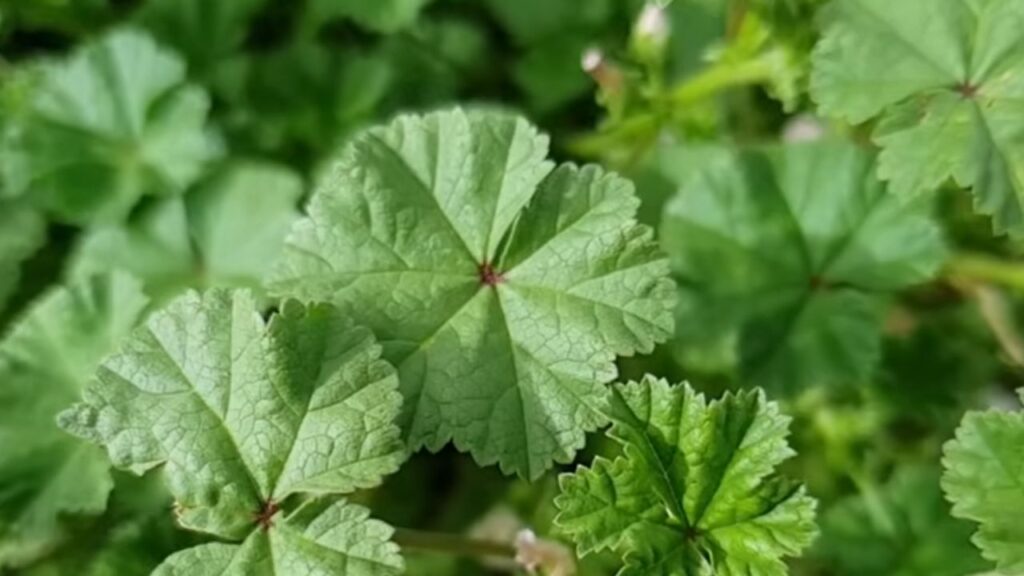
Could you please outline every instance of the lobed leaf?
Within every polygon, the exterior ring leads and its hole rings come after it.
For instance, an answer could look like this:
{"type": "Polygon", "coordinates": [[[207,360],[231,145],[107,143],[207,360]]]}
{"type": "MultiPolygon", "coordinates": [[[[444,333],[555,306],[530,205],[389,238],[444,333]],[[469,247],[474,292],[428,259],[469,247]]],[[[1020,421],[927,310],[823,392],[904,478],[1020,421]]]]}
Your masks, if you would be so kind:
{"type": "Polygon", "coordinates": [[[83,280],[47,294],[27,312],[0,344],[0,541],[0,566],[49,548],[62,538],[60,516],[71,513],[98,514],[104,510],[112,483],[106,458],[98,448],[64,434],[55,424],[56,415],[70,403],[79,400],[85,383],[101,360],[144,316],[148,303],[138,283],[125,275],[116,274],[83,280]]]}
{"type": "Polygon", "coordinates": [[[1024,179],[1017,168],[1024,160],[1024,118],[1018,105],[1024,86],[1019,79],[1024,70],[1024,61],[1017,56],[1024,47],[1019,31],[1024,24],[1024,5],[1014,0],[946,0],[894,3],[879,0],[837,0],[830,23],[814,54],[811,92],[823,111],[855,123],[881,117],[873,138],[881,147],[878,172],[898,195],[932,191],[951,179],[964,188],[972,188],[977,210],[991,216],[996,230],[1017,236],[1024,233],[1024,179]]]}
{"type": "Polygon", "coordinates": [[[380,358],[380,349],[369,330],[353,327],[350,320],[328,305],[303,306],[290,300],[268,322],[262,319],[253,296],[247,291],[212,290],[204,295],[189,292],[152,317],[117,353],[104,361],[81,403],[60,415],[60,424],[71,433],[104,444],[115,466],[139,473],[161,465],[176,506],[180,525],[239,543],[201,546],[170,557],[157,573],[179,574],[196,568],[199,557],[204,569],[233,574],[298,574],[334,572],[341,575],[392,574],[402,564],[387,541],[391,530],[367,519],[363,510],[338,503],[312,518],[303,509],[284,516],[284,501],[293,494],[338,494],[373,486],[399,466],[406,456],[394,421],[401,404],[394,368],[380,358]]]}
{"type": "Polygon", "coordinates": [[[899,468],[890,480],[875,492],[850,496],[833,505],[823,516],[819,556],[847,576],[873,576],[883,574],[898,576],[960,576],[983,573],[989,566],[970,544],[970,525],[950,517],[948,505],[942,497],[937,470],[910,465],[899,468]]]}
{"type": "Polygon", "coordinates": [[[124,217],[143,195],[176,195],[197,178],[204,163],[215,153],[203,129],[209,104],[205,92],[186,84],[184,63],[140,32],[119,29],[82,46],[66,60],[43,64],[26,112],[5,127],[3,172],[11,193],[28,194],[31,200],[50,209],[59,219],[80,224],[117,221],[124,217]]]}
{"type": "Polygon", "coordinates": [[[945,256],[942,240],[923,203],[903,202],[888,194],[872,173],[872,157],[849,144],[816,143],[735,153],[711,164],[687,182],[665,208],[661,238],[680,286],[681,304],[677,311],[680,330],[676,346],[681,351],[728,346],[734,351],[743,380],[774,390],[793,393],[816,384],[858,383],[869,377],[880,356],[880,332],[885,295],[931,277],[945,256]]]}
{"type": "Polygon", "coordinates": [[[609,435],[623,445],[623,454],[611,462],[599,457],[590,468],[580,467],[576,473],[561,477],[561,493],[555,502],[560,511],[555,523],[578,543],[580,554],[611,548],[624,555],[626,565],[619,575],[736,576],[749,574],[782,575],[788,573],[782,558],[800,553],[813,540],[815,503],[802,488],[776,474],[776,467],[793,454],[786,441],[789,420],[759,391],[731,394],[709,403],[686,384],[674,387],[648,376],[642,382],[616,386],[612,407],[613,426],[609,435]]]}
{"type": "Polygon", "coordinates": [[[201,181],[183,197],[170,198],[148,206],[123,225],[92,230],[81,240],[71,264],[71,274],[76,277],[117,269],[126,270],[146,283],[147,291],[159,298],[178,295],[183,288],[207,286],[259,288],[269,262],[274,261],[282,250],[285,235],[299,215],[296,206],[304,188],[297,174],[276,165],[250,162],[229,164],[201,181]]]}
{"type": "MultiPolygon", "coordinates": [[[[1014,574],[1024,571],[1024,525],[1021,521],[1020,511],[1024,509],[1024,412],[1005,413],[992,411],[988,412],[970,412],[964,418],[955,439],[945,445],[943,462],[945,469],[942,485],[947,497],[953,504],[953,515],[979,523],[980,527],[973,540],[987,559],[994,561],[1001,573],[1014,574]]],[[[1020,395],[1024,402],[1024,389],[1020,395]]]]}
{"type": "Polygon", "coordinates": [[[634,222],[638,202],[629,183],[594,166],[556,168],[545,159],[548,140],[520,118],[497,113],[455,110],[420,116],[401,116],[388,126],[368,131],[352,140],[318,188],[308,208],[308,217],[295,225],[271,284],[271,291],[307,300],[332,302],[380,336],[387,357],[398,367],[405,404],[401,424],[410,447],[438,450],[451,440],[483,465],[498,463],[502,470],[535,479],[556,461],[568,462],[584,441],[584,433],[601,425],[607,394],[604,384],[615,378],[614,356],[649,351],[672,332],[673,293],[666,261],[658,251],[649,229],[634,222]]]}

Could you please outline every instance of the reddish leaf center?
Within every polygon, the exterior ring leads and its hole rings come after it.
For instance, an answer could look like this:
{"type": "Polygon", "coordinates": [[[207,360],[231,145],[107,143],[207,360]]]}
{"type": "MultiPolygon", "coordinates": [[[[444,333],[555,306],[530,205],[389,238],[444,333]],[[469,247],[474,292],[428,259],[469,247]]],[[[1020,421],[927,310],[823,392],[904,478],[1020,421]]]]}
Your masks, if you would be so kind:
{"type": "Polygon", "coordinates": [[[978,95],[979,87],[968,82],[964,82],[955,86],[954,90],[960,94],[965,99],[973,99],[978,95]]]}
{"type": "Polygon", "coordinates": [[[272,500],[270,500],[264,504],[260,511],[256,513],[254,518],[257,525],[259,525],[264,531],[268,531],[273,525],[273,518],[280,509],[279,505],[272,500]]]}
{"type": "Polygon", "coordinates": [[[480,282],[485,285],[491,286],[495,286],[505,281],[504,276],[494,268],[492,264],[488,262],[485,262],[479,266],[479,272],[480,282]]]}

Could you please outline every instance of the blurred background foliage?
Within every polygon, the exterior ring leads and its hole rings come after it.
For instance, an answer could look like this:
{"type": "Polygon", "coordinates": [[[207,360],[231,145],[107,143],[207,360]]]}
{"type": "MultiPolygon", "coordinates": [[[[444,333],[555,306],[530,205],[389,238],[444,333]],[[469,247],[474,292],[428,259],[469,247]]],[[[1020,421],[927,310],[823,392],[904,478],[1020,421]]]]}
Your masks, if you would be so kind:
{"type": "MultiPolygon", "coordinates": [[[[602,163],[630,175],[644,200],[641,217],[667,240],[681,228],[663,213],[676,202],[683,222],[692,207],[681,194],[707,167],[729,161],[735,150],[824,138],[848,138],[868,149],[868,127],[830,124],[815,117],[807,92],[809,57],[819,30],[820,0],[483,0],[0,0],[0,166],[0,326],[22,316],[55,285],[117,269],[134,274],[157,304],[190,287],[257,286],[322,167],[354,131],[402,112],[421,111],[453,103],[503,106],[522,112],[551,135],[558,159],[602,163]],[[141,117],[124,119],[104,107],[142,105],[141,117]],[[68,172],[64,155],[71,148],[83,164],[68,172]],[[78,186],[100,191],[86,196],[66,192],[78,186]]],[[[950,518],[937,484],[940,448],[966,409],[1010,403],[1010,390],[1023,385],[1024,341],[1019,330],[1024,277],[1020,244],[992,235],[990,223],[972,213],[966,196],[947,189],[920,208],[922,217],[934,222],[943,245],[939,273],[878,296],[879,318],[869,321],[869,349],[854,371],[800,371],[802,385],[779,396],[792,416],[796,456],[788,465],[820,501],[822,533],[812,554],[794,562],[793,574],[844,576],[932,576],[982,573],[986,567],[968,541],[971,527],[950,518]]],[[[397,526],[506,539],[525,526],[552,540],[556,473],[532,485],[477,466],[451,449],[436,455],[418,454],[381,488],[358,495],[383,519],[397,526]]],[[[0,571],[7,575],[145,575],[163,556],[200,538],[176,529],[169,499],[152,479],[118,475],[106,513],[66,514],[58,531],[35,542],[5,541],[0,522],[0,571]]],[[[713,393],[748,384],[739,340],[780,340],[797,365],[820,351],[819,336],[792,340],[750,319],[705,320],[710,305],[679,268],[681,287],[698,295],[692,315],[680,313],[678,338],[648,356],[622,359],[623,378],[638,378],[648,371],[713,393]]],[[[515,566],[412,552],[409,574],[465,576],[510,573],[515,566]]],[[[593,557],[580,563],[580,575],[614,574],[615,558],[593,557]]],[[[24,506],[24,492],[0,488],[0,511],[24,506]]],[[[665,247],[676,263],[692,256],[693,237],[665,247]]],[[[580,461],[614,450],[595,435],[580,461]]],[[[708,284],[723,281],[733,262],[724,254],[720,273],[707,267],[708,284]]],[[[716,319],[736,312],[726,304],[716,319]]]]}

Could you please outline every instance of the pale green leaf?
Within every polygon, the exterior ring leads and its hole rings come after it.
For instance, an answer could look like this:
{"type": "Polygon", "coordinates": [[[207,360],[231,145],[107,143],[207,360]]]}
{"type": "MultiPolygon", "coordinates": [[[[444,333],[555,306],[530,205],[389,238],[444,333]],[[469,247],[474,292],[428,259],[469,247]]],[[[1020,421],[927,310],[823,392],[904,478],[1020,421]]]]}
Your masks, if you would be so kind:
{"type": "Polygon", "coordinates": [[[607,382],[617,375],[613,356],[647,352],[671,333],[673,292],[665,260],[658,251],[649,229],[634,222],[638,202],[629,183],[596,167],[560,166],[555,172],[546,157],[548,140],[523,120],[499,113],[454,111],[404,117],[355,137],[321,183],[308,208],[309,217],[295,225],[271,287],[276,293],[334,303],[375,332],[384,344],[386,357],[398,366],[405,403],[402,421],[410,447],[438,450],[450,440],[482,464],[498,463],[504,471],[536,478],[555,461],[568,462],[584,441],[584,433],[602,424],[607,382]]]}
{"type": "Polygon", "coordinates": [[[648,376],[643,382],[616,386],[611,411],[613,426],[609,435],[623,445],[623,455],[611,462],[599,457],[592,467],[561,477],[562,492],[555,502],[560,511],[555,523],[577,542],[581,554],[612,548],[625,557],[621,576],[744,576],[750,574],[767,576],[788,574],[782,558],[797,555],[813,540],[815,503],[801,487],[776,474],[776,467],[794,454],[786,442],[789,420],[759,391],[731,394],[709,403],[686,384],[675,386],[648,376]]]}
{"type": "Polygon", "coordinates": [[[176,294],[186,287],[258,287],[269,263],[274,262],[282,250],[285,234],[299,215],[297,207],[303,188],[301,180],[292,172],[270,164],[237,163],[221,169],[189,191],[185,197],[168,199],[149,206],[125,225],[94,230],[85,236],[72,263],[72,274],[77,277],[113,269],[127,270],[145,282],[149,291],[160,297],[176,294]]]}
{"type": "Polygon", "coordinates": [[[185,84],[184,63],[140,32],[119,29],[84,45],[65,60],[43,65],[28,111],[5,128],[3,168],[7,183],[15,193],[28,194],[31,200],[49,208],[60,218],[75,223],[118,220],[124,216],[142,195],[171,195],[181,193],[199,174],[204,163],[214,153],[204,128],[209,101],[200,89],[185,84]]]}
{"type": "MultiPolygon", "coordinates": [[[[945,445],[943,462],[946,470],[942,480],[943,489],[953,505],[953,515],[979,523],[980,528],[973,538],[986,558],[995,562],[1003,573],[1010,575],[1024,572],[1024,524],[1021,520],[1021,512],[1024,508],[1024,411],[1010,412],[968,412],[957,432],[956,439],[945,445]]],[[[1024,402],[1024,389],[1020,395],[1024,402]]]]}
{"type": "Polygon", "coordinates": [[[156,314],[101,365],[95,381],[86,389],[84,402],[60,415],[60,424],[72,433],[104,444],[115,466],[139,473],[161,464],[182,526],[243,544],[196,548],[166,562],[164,570],[173,570],[196,555],[218,559],[228,547],[233,551],[221,567],[231,573],[297,575],[335,570],[337,574],[391,574],[396,561],[387,545],[373,543],[388,536],[355,512],[331,511],[302,529],[312,541],[338,529],[356,539],[315,546],[294,534],[292,515],[285,521],[279,508],[290,495],[345,493],[377,485],[383,476],[396,470],[406,455],[394,422],[401,405],[394,368],[380,358],[380,350],[371,333],[327,305],[304,306],[290,300],[267,322],[260,315],[254,297],[247,291],[214,290],[202,295],[190,291],[156,314]],[[386,567],[376,572],[344,571],[346,565],[358,566],[363,549],[369,549],[365,561],[386,567]],[[274,549],[277,565],[269,565],[268,550],[274,549]]]}
{"type": "Polygon", "coordinates": [[[819,143],[740,152],[714,162],[686,183],[666,207],[661,236],[680,284],[681,302],[677,315],[680,331],[675,345],[684,356],[697,349],[731,346],[743,380],[774,390],[794,392],[816,384],[857,384],[870,375],[880,355],[880,334],[885,295],[932,277],[945,256],[940,234],[922,202],[905,202],[888,194],[874,176],[872,158],[851,144],[819,143]]]}
{"type": "Polygon", "coordinates": [[[890,181],[896,194],[911,194],[933,190],[951,178],[961,186],[973,189],[977,210],[993,217],[996,230],[1024,235],[1024,175],[1019,167],[1024,164],[1024,116],[1018,103],[1024,92],[1024,39],[1019,32],[1024,25],[1024,4],[1014,0],[941,0],[893,3],[882,0],[837,0],[825,35],[815,50],[812,93],[824,112],[858,123],[880,115],[881,119],[874,138],[882,148],[879,163],[879,176],[890,181]]]}
{"type": "MultiPolygon", "coordinates": [[[[30,555],[53,544],[61,536],[59,516],[68,513],[98,514],[104,510],[111,485],[109,464],[100,449],[67,435],[56,426],[55,418],[59,411],[80,398],[82,388],[98,364],[137,323],[148,305],[137,282],[125,276],[115,275],[84,280],[52,292],[32,307],[0,344],[0,539],[11,545],[2,547],[12,556],[30,555]]],[[[5,554],[0,554],[0,564],[5,564],[5,554]]]]}

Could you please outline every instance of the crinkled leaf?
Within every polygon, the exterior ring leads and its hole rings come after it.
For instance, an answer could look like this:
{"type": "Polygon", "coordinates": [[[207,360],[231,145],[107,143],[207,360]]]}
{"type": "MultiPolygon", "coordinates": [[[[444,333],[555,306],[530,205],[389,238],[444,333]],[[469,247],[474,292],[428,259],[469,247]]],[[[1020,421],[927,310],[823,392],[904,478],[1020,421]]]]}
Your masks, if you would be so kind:
{"type": "Polygon", "coordinates": [[[350,18],[362,26],[383,33],[393,33],[410,26],[416,19],[420,11],[430,0],[311,0],[307,3],[305,17],[308,26],[313,27],[328,20],[341,17],[350,18]]]}
{"type": "Polygon", "coordinates": [[[876,494],[851,496],[832,506],[823,517],[819,554],[836,573],[846,576],[965,576],[984,572],[987,565],[970,543],[970,525],[952,518],[939,486],[939,473],[929,468],[907,467],[899,469],[892,479],[876,494]]]}
{"type": "MultiPolygon", "coordinates": [[[[972,412],[967,414],[956,434],[956,439],[945,445],[943,462],[946,470],[942,480],[943,489],[953,505],[953,515],[979,523],[980,527],[973,540],[981,549],[984,556],[997,564],[999,570],[1006,574],[1024,573],[1024,523],[1021,518],[1021,512],[1024,508],[1024,411],[1010,412],[972,412]]],[[[1024,389],[1020,396],[1024,402],[1024,389]]]]}
{"type": "Polygon", "coordinates": [[[973,188],[977,210],[992,216],[997,230],[1024,235],[1024,178],[1017,167],[1024,161],[1024,116],[1018,103],[1024,92],[1024,59],[1019,58],[1024,46],[1024,4],[1015,0],[943,0],[893,3],[882,0],[840,0],[835,3],[832,22],[815,51],[812,93],[824,111],[856,123],[882,116],[874,138],[882,147],[879,164],[879,176],[890,181],[895,194],[910,194],[934,189],[952,177],[960,186],[973,188]]]}
{"type": "Polygon", "coordinates": [[[34,211],[20,203],[0,201],[0,314],[4,311],[7,302],[17,287],[20,277],[20,271],[23,261],[33,254],[42,244],[45,238],[45,227],[43,219],[34,211]]]}
{"type": "Polygon", "coordinates": [[[676,386],[648,377],[642,382],[616,386],[612,406],[613,426],[609,434],[623,445],[623,455],[611,461],[598,457],[592,467],[561,477],[562,492],[555,502],[560,511],[556,523],[577,542],[581,555],[611,547],[626,558],[621,576],[699,576],[787,575],[783,557],[799,554],[813,540],[815,503],[802,488],[775,473],[779,464],[794,454],[786,442],[789,420],[759,391],[731,394],[709,403],[686,384],[676,386]]]}
{"type": "MultiPolygon", "coordinates": [[[[113,275],[84,280],[46,295],[16,325],[0,345],[0,540],[19,543],[7,551],[17,556],[50,546],[60,535],[59,515],[67,513],[96,514],[104,510],[111,485],[108,462],[100,449],[65,434],[55,424],[56,414],[81,397],[81,390],[102,358],[134,327],[146,310],[147,302],[137,282],[123,275],[113,275]]],[[[6,562],[0,553],[0,565],[6,562]]]]}
{"type": "Polygon", "coordinates": [[[327,305],[304,306],[290,300],[267,322],[262,318],[252,295],[246,291],[213,290],[202,296],[191,291],[152,317],[116,354],[104,360],[82,403],[60,415],[61,425],[75,434],[104,444],[115,466],[139,472],[161,465],[175,499],[179,523],[185,527],[243,543],[239,545],[219,544],[192,549],[168,559],[162,571],[172,574],[202,557],[209,567],[234,574],[307,574],[314,566],[340,574],[391,574],[397,562],[389,546],[376,541],[388,539],[387,529],[365,521],[365,513],[341,505],[306,525],[292,515],[282,521],[278,506],[289,495],[301,493],[342,493],[373,486],[399,466],[405,455],[395,420],[401,401],[394,369],[380,358],[380,350],[371,333],[327,305]],[[361,570],[363,553],[376,572],[361,570]],[[340,531],[349,541],[325,536],[340,531]]]}
{"type": "Polygon", "coordinates": [[[866,378],[877,364],[884,295],[929,278],[940,265],[944,252],[939,232],[922,203],[908,203],[889,195],[874,178],[871,158],[851,145],[825,142],[738,153],[712,164],[687,183],[667,206],[662,229],[663,242],[681,287],[678,346],[685,354],[692,348],[733,345],[744,380],[775,390],[797,391],[818,383],[856,383],[866,378]]]}
{"type": "Polygon", "coordinates": [[[301,180],[291,171],[273,165],[244,163],[228,166],[200,183],[183,198],[167,199],[148,207],[123,226],[97,229],[86,235],[72,264],[73,275],[79,276],[112,269],[123,269],[144,280],[149,291],[158,296],[176,295],[182,288],[194,286],[257,287],[268,266],[280,254],[287,231],[299,215],[297,206],[303,187],[301,180]]]}
{"type": "Polygon", "coordinates": [[[28,112],[6,127],[3,163],[7,183],[14,192],[25,193],[64,220],[77,223],[118,220],[126,214],[143,194],[170,195],[179,193],[196,178],[213,151],[203,129],[208,106],[207,97],[200,89],[184,84],[185,67],[176,56],[155,44],[149,37],[137,31],[119,30],[84,45],[65,60],[44,65],[28,112]]]}
{"type": "Polygon", "coordinates": [[[535,479],[555,461],[570,461],[586,433],[604,422],[605,383],[615,378],[614,356],[649,350],[671,332],[673,292],[666,265],[648,230],[634,222],[638,202],[629,183],[598,168],[565,165],[551,173],[552,164],[545,160],[547,140],[521,119],[502,114],[455,111],[404,117],[354,138],[322,182],[308,209],[309,217],[294,226],[272,288],[279,293],[335,303],[380,336],[389,359],[399,367],[405,406],[402,421],[410,446],[438,450],[450,440],[484,464],[498,463],[503,468],[535,479]]]}

